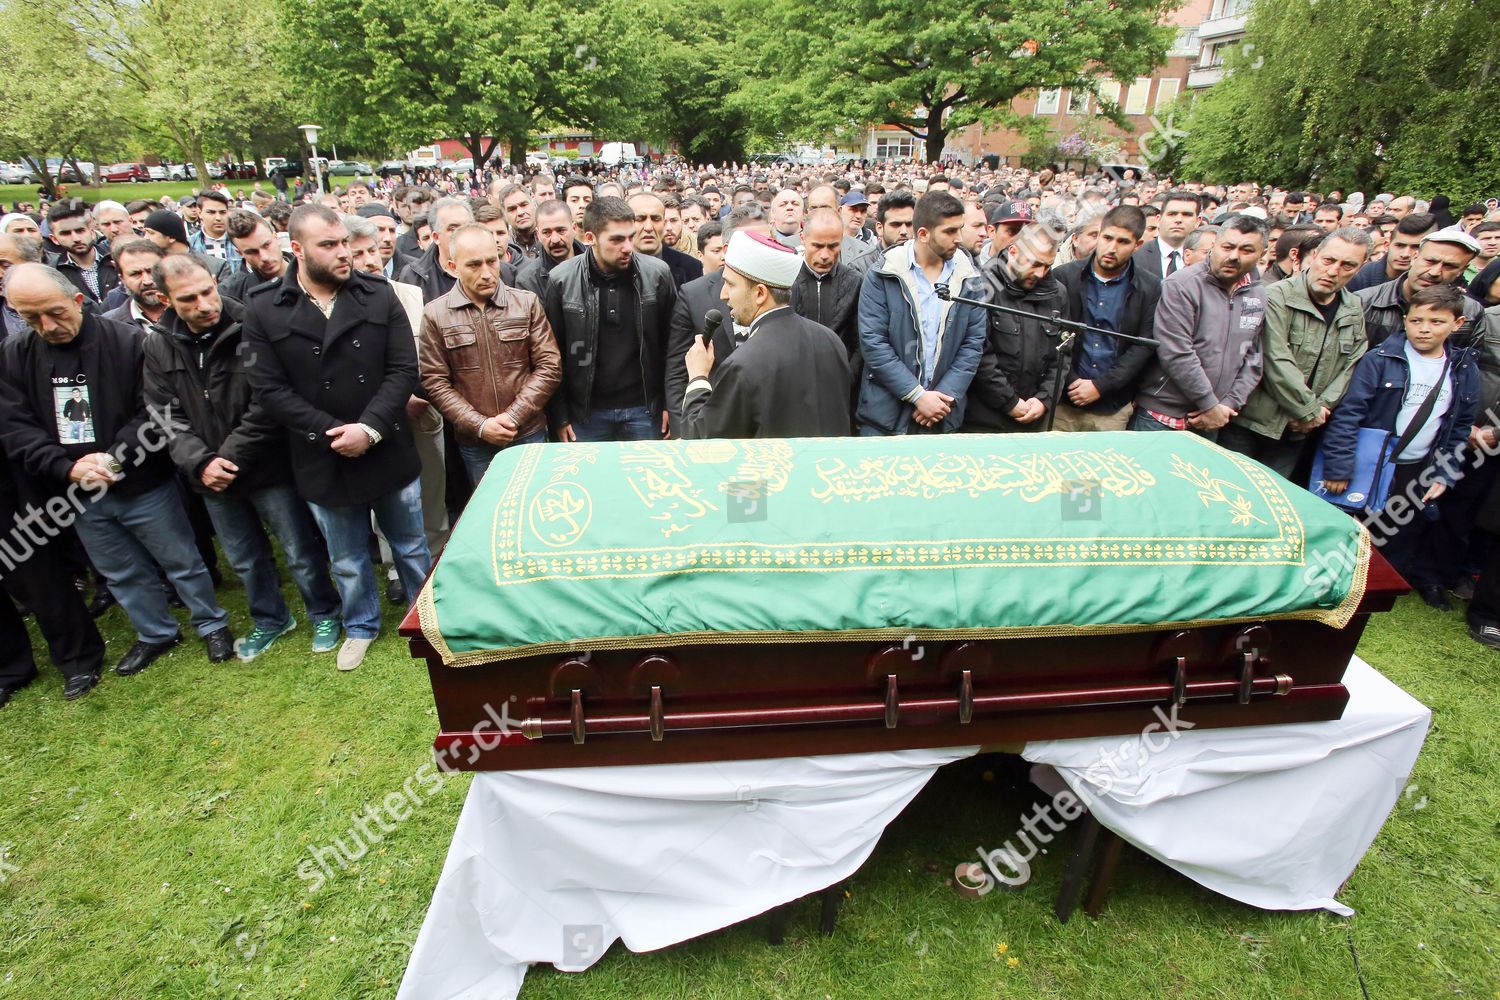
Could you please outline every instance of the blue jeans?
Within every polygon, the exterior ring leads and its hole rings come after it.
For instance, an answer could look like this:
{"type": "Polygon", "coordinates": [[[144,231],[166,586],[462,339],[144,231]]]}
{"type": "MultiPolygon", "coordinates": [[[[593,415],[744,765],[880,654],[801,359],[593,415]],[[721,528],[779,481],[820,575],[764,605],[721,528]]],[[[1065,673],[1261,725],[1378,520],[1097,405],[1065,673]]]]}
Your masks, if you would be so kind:
{"type": "Polygon", "coordinates": [[[590,442],[657,440],[661,438],[659,413],[654,416],[644,407],[618,409],[595,409],[587,420],[575,420],[571,426],[579,442],[590,442]]]}
{"type": "Polygon", "coordinates": [[[228,625],[228,615],[217,603],[211,578],[195,544],[175,481],[170,481],[143,494],[123,497],[112,491],[83,507],[75,526],[95,568],[103,574],[142,642],[163,643],[179,634],[180,628],[168,605],[155,568],[160,565],[190,613],[190,622],[201,637],[228,625]]]}
{"type": "MultiPolygon", "coordinates": [[[[1162,423],[1150,415],[1144,408],[1137,406],[1127,426],[1127,430],[1134,431],[1175,431],[1177,430],[1162,423]]],[[[1195,433],[1212,441],[1216,441],[1218,437],[1218,430],[1201,430],[1189,427],[1188,431],[1195,433]]]]}
{"type": "Polygon", "coordinates": [[[539,430],[531,435],[513,440],[509,445],[499,446],[481,442],[470,444],[459,440],[458,448],[471,479],[475,486],[479,484],[493,459],[503,450],[527,444],[544,443],[546,434],[544,430],[539,430]]]}
{"type": "Polygon", "coordinates": [[[334,582],[342,599],[344,628],[350,638],[377,639],[380,628],[380,593],[368,545],[371,513],[389,541],[399,578],[408,596],[415,599],[430,568],[431,559],[424,532],[420,479],[415,479],[407,485],[368,504],[335,507],[307,504],[328,544],[334,582]]]}
{"type": "Polygon", "coordinates": [[[340,600],[329,574],[327,548],[306,503],[300,499],[290,485],[275,485],[244,495],[213,493],[202,496],[226,557],[245,588],[250,615],[257,626],[277,629],[290,618],[266,527],[281,544],[289,570],[301,594],[308,616],[313,622],[339,618],[340,600]]]}
{"type": "Polygon", "coordinates": [[[1176,429],[1164,425],[1153,417],[1143,408],[1137,406],[1126,428],[1131,431],[1171,431],[1176,429]]]}

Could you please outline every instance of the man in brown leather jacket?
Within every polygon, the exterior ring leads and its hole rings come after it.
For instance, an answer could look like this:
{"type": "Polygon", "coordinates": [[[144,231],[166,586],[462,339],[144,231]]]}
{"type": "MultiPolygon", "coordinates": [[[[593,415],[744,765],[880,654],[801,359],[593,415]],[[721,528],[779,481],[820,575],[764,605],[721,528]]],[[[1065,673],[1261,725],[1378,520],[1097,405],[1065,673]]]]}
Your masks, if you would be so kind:
{"type": "Polygon", "coordinates": [[[448,267],[457,280],[452,290],[425,306],[419,340],[420,379],[430,401],[453,426],[464,461],[476,485],[499,450],[515,445],[542,442],[545,438],[545,406],[562,379],[559,350],[539,299],[530,292],[505,286],[500,280],[500,259],[493,236],[483,225],[469,224],[453,233],[448,267]]]}

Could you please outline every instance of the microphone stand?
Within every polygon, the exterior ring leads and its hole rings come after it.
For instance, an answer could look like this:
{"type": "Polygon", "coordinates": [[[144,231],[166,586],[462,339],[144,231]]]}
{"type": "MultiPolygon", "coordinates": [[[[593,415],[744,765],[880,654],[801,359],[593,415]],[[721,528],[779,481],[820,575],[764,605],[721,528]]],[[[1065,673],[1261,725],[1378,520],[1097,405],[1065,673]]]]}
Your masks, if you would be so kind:
{"type": "Polygon", "coordinates": [[[948,284],[937,284],[934,289],[939,299],[979,307],[987,310],[1041,322],[1048,332],[1055,332],[1059,337],[1054,383],[1053,405],[1048,408],[1045,430],[1052,431],[1057,407],[1061,400],[1064,376],[1068,366],[1066,362],[1074,340],[1079,333],[1091,333],[1145,346],[1156,347],[1157,341],[1088,325],[1082,322],[1064,318],[1055,310],[1047,317],[1030,312],[981,300],[952,294],[948,284]]]}

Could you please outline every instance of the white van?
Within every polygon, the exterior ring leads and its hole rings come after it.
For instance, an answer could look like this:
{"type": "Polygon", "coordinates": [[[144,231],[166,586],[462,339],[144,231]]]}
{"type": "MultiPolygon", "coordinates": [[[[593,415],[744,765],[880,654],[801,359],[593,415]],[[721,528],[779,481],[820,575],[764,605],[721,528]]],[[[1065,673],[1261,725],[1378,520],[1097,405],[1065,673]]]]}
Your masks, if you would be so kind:
{"type": "Polygon", "coordinates": [[[634,165],[641,162],[634,145],[630,143],[611,142],[603,144],[599,159],[603,165],[615,167],[623,165],[634,165]]]}

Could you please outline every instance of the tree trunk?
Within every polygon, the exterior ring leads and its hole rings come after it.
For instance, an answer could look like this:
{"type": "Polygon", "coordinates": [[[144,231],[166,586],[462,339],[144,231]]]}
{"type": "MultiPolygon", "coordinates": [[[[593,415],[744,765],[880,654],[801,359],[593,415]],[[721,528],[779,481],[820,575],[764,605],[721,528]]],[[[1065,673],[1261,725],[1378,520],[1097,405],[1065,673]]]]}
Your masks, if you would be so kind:
{"type": "Polygon", "coordinates": [[[519,129],[509,137],[510,149],[509,163],[518,168],[524,168],[526,160],[526,155],[529,142],[529,130],[519,129]]]}
{"type": "Polygon", "coordinates": [[[496,140],[490,140],[487,147],[484,135],[473,132],[469,132],[464,135],[464,145],[474,162],[474,169],[476,173],[481,169],[484,162],[493,150],[496,140]]]}
{"type": "Polygon", "coordinates": [[[939,112],[935,121],[933,115],[929,114],[927,125],[926,150],[926,160],[930,163],[934,163],[941,159],[945,147],[948,132],[946,124],[946,110],[939,112]]]}
{"type": "Polygon", "coordinates": [[[206,159],[203,153],[201,137],[192,136],[186,150],[196,171],[199,191],[207,190],[212,183],[212,179],[208,171],[206,159]]]}
{"type": "Polygon", "coordinates": [[[33,173],[37,176],[39,185],[50,199],[57,199],[57,187],[47,168],[45,156],[38,157],[26,155],[22,158],[30,167],[33,173]]]}
{"type": "Polygon", "coordinates": [[[100,158],[98,148],[90,148],[89,153],[94,164],[94,173],[92,182],[90,186],[97,188],[102,187],[102,182],[100,179],[104,165],[100,158]]]}

